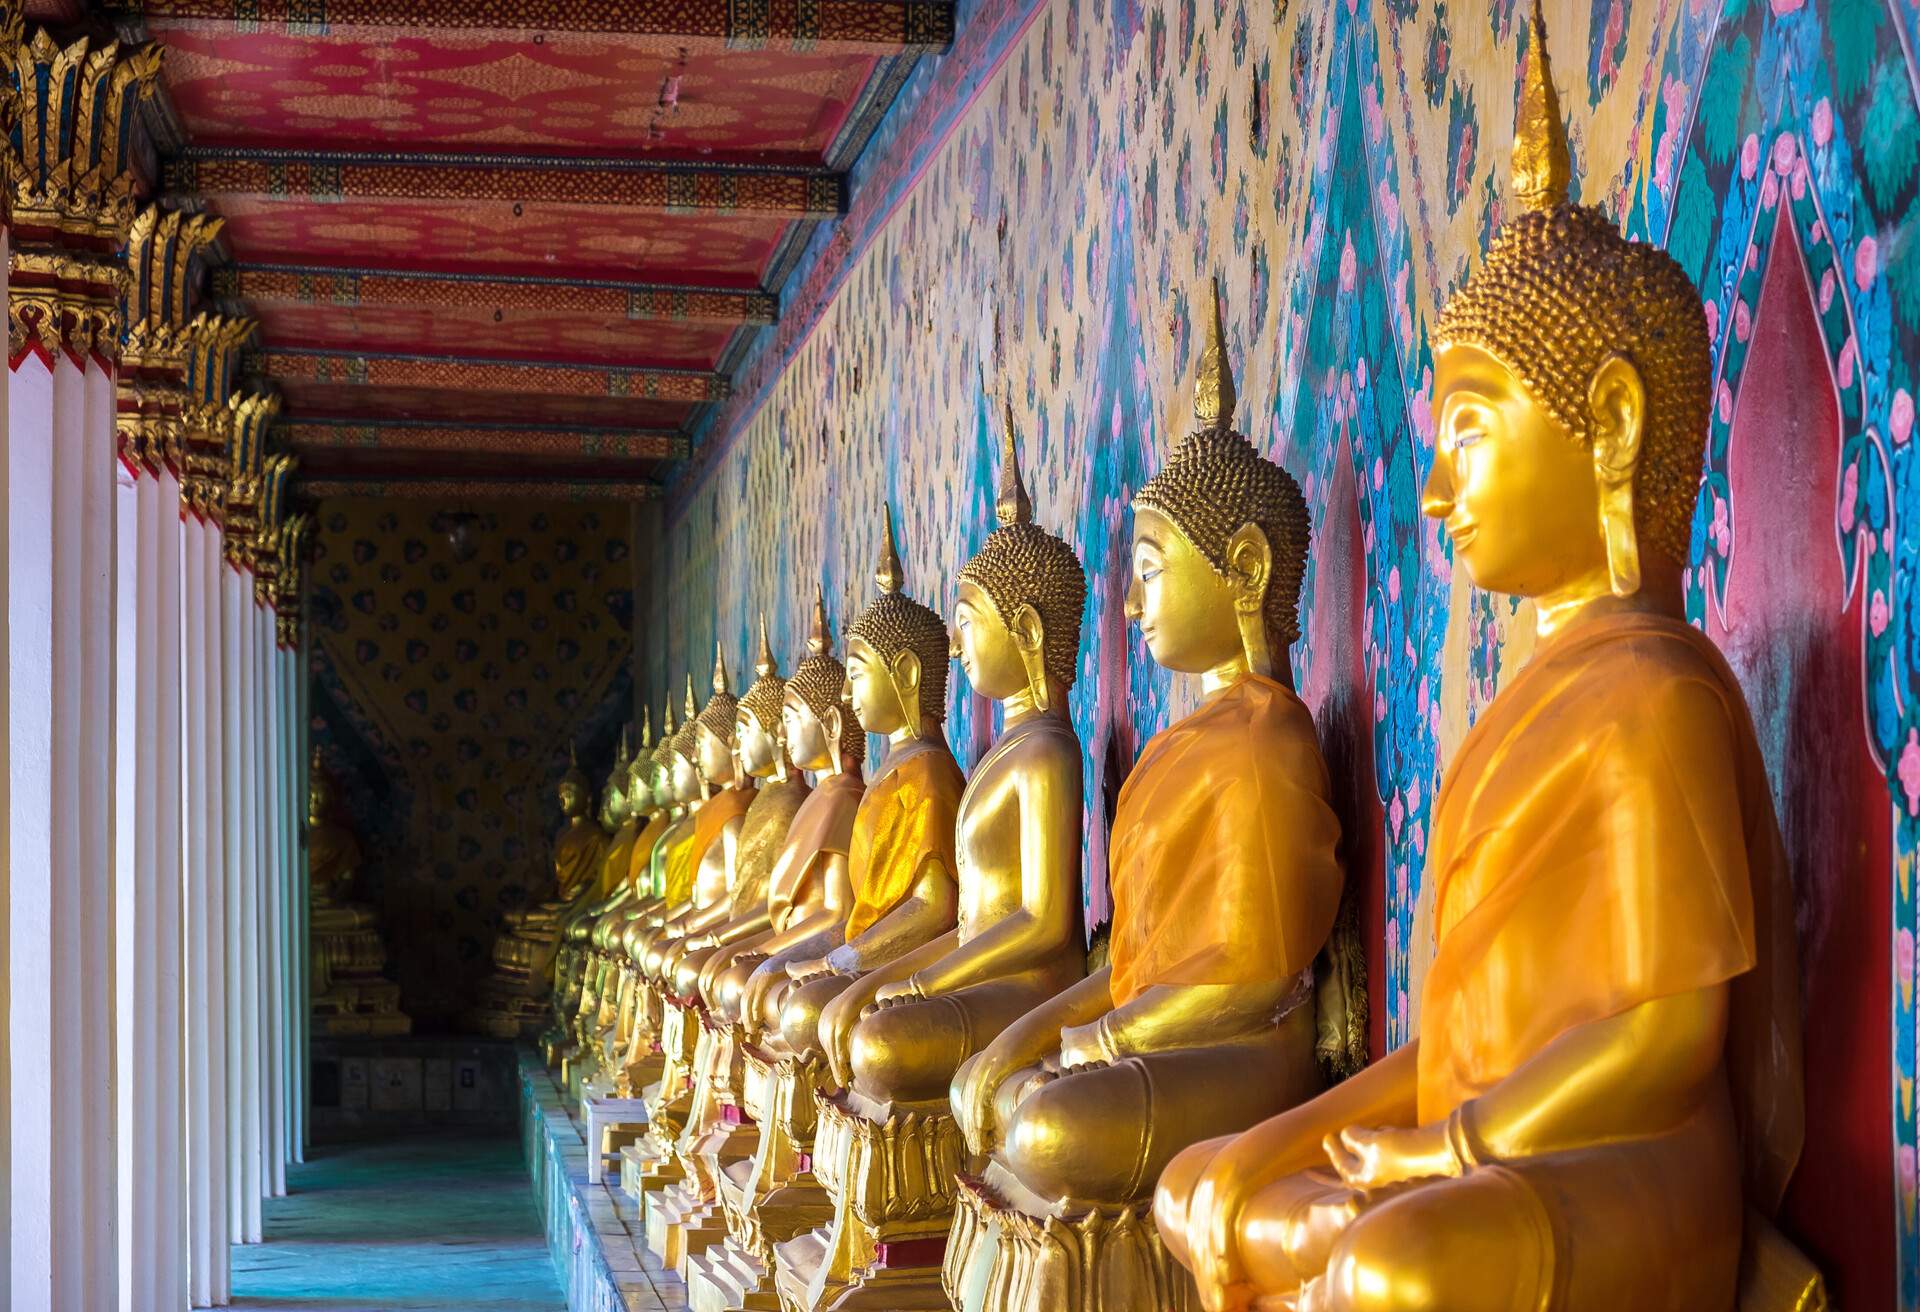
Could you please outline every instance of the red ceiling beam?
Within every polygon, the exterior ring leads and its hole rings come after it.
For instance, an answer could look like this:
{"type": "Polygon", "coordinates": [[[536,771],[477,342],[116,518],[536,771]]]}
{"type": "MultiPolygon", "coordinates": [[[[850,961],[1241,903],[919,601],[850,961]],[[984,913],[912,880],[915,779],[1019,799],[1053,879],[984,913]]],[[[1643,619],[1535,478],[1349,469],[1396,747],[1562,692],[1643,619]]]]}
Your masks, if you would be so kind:
{"type": "Polygon", "coordinates": [[[495,0],[481,5],[469,0],[129,0],[120,10],[152,21],[234,25],[248,30],[279,29],[288,35],[324,35],[333,27],[392,28],[414,31],[469,31],[620,36],[669,42],[692,49],[811,51],[874,55],[940,52],[952,43],[955,24],[954,0],[689,0],[495,0]]]}
{"type": "Polygon", "coordinates": [[[246,264],[216,269],[213,276],[214,295],[254,301],[336,305],[562,311],[639,321],[677,321],[739,325],[773,324],[778,298],[758,291],[546,279],[510,279],[370,270],[292,267],[246,264]]]}
{"type": "Polygon", "coordinates": [[[696,212],[812,219],[837,217],[844,209],[845,189],[842,175],[801,168],[538,157],[294,152],[267,149],[192,147],[165,165],[165,187],[179,197],[238,195],[266,200],[484,202],[615,208],[666,213],[696,212]]]}
{"type": "Polygon", "coordinates": [[[538,428],[420,423],[332,422],[295,419],[274,426],[275,439],[296,450],[368,450],[431,453],[514,455],[547,459],[672,460],[684,458],[688,452],[688,439],[676,432],[652,430],[602,430],[571,428],[538,428]]]}
{"type": "Polygon", "coordinates": [[[242,369],[267,381],[437,389],[476,393],[627,398],[697,403],[725,399],[729,391],[728,377],[707,371],[660,368],[625,368],[309,350],[270,349],[246,354],[242,369]]]}
{"type": "Polygon", "coordinates": [[[497,500],[544,501],[639,501],[655,499],[661,491],[655,482],[640,480],[543,481],[498,479],[386,478],[339,478],[295,479],[294,493],[316,500],[338,497],[372,497],[451,501],[497,500]]]}

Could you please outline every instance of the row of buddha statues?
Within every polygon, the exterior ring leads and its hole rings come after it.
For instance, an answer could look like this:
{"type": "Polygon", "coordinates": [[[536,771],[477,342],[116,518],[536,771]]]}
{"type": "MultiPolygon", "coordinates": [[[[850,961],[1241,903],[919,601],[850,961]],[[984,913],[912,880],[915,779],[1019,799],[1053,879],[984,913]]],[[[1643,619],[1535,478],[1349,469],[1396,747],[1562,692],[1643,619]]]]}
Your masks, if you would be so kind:
{"type": "Polygon", "coordinates": [[[1346,898],[1341,829],[1313,719],[1289,674],[1311,519],[1297,482],[1233,428],[1235,397],[1215,293],[1193,387],[1194,430],[1134,496],[1127,612],[1157,665],[1199,681],[1199,707],[1148,742],[1118,796],[1108,848],[1111,933],[1091,956],[1082,920],[1083,748],[1068,713],[1087,587],[1075,550],[1034,522],[1008,414],[994,531],[959,572],[951,622],[909,596],[889,513],[871,602],[847,625],[842,659],[818,601],[804,658],[783,677],[762,625],[755,682],[737,698],[719,661],[704,706],[694,699],[608,781],[609,835],[585,816],[589,787],[576,768],[562,781],[556,898],[507,927],[490,1015],[540,1015],[545,1051],[580,1095],[639,1108],[610,1139],[656,1255],[687,1278],[694,1309],[1162,1312],[1167,1309],[1730,1312],[1824,1307],[1821,1275],[1772,1221],[1802,1144],[1798,979],[1790,892],[1766,778],[1743,694],[1718,650],[1683,618],[1680,586],[1708,417],[1708,339],[1699,295],[1677,263],[1567,198],[1571,173],[1537,13],[1514,156],[1515,211],[1434,328],[1435,460],[1422,499],[1477,587],[1531,601],[1540,643],[1455,750],[1433,806],[1426,869],[1433,916],[1416,1039],[1350,1075],[1316,1051],[1317,970],[1346,898]],[[1000,734],[965,776],[943,737],[952,656],[975,692],[1000,704],[1000,734]],[[887,755],[867,778],[866,735],[884,736],[887,755]]]}
{"type": "Polygon", "coordinates": [[[314,749],[309,768],[305,852],[309,882],[309,922],[312,1032],[327,1036],[392,1037],[411,1033],[412,1019],[402,1010],[400,986],[384,975],[388,952],[377,909],[353,898],[364,852],[348,820],[340,812],[339,788],[321,750],[314,749]]]}

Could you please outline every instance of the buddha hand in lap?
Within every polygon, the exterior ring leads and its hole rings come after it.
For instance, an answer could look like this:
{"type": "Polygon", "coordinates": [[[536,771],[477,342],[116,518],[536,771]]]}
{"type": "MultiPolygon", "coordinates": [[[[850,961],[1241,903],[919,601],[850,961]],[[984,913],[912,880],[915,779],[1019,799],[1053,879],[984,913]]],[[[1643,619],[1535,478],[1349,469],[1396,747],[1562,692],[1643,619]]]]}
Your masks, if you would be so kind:
{"type": "Polygon", "coordinates": [[[1022,1016],[955,1074],[951,1105],[972,1149],[988,1158],[980,1191],[964,1196],[948,1251],[948,1289],[960,1306],[1000,1308],[1010,1282],[985,1272],[1013,1267],[1063,1305],[1071,1289],[1093,1289],[1086,1306],[1147,1309],[1171,1298],[1164,1262],[1145,1243],[1138,1212],[1165,1162],[1195,1140],[1247,1126],[1318,1091],[1311,964],[1331,931],[1342,887],[1328,777],[1308,711],[1288,686],[1287,647],[1297,635],[1296,605],[1309,532],[1305,503],[1292,479],[1230,428],[1233,398],[1219,323],[1217,292],[1194,396],[1198,430],[1134,499],[1133,576],[1126,604],[1158,665],[1202,677],[1201,707],[1148,743],[1119,797],[1109,857],[1114,909],[1110,964],[1022,1016]],[[1042,1229],[1012,1220],[1090,1214],[1092,1256],[1048,1259],[1042,1229]]]}
{"type": "Polygon", "coordinates": [[[1513,171],[1521,209],[1438,321],[1433,388],[1438,448],[1423,507],[1446,524],[1458,560],[1479,587],[1531,599],[1540,641],[1532,659],[1482,714],[1456,753],[1435,803],[1429,850],[1436,950],[1424,983],[1419,1038],[1351,1081],[1236,1138],[1194,1147],[1164,1175],[1155,1210],[1168,1246],[1194,1270],[1209,1307],[1463,1311],[1824,1307],[1818,1275],[1767,1222],[1799,1154],[1803,1118],[1792,902],[1764,768],[1741,692],[1717,650],[1681,617],[1680,563],[1686,556],[1709,403],[1709,347],[1699,299],[1683,271],[1659,250],[1622,239],[1604,215],[1565,202],[1569,171],[1537,7],[1513,171]],[[1771,1296],[1741,1275],[1766,1267],[1771,1296]]]}

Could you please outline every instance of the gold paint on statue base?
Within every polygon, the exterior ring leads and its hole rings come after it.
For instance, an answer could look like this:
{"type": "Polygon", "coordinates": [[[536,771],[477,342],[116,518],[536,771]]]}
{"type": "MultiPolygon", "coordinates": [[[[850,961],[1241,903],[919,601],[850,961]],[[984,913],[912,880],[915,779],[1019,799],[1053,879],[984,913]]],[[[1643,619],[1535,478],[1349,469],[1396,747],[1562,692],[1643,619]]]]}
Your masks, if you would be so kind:
{"type": "Polygon", "coordinates": [[[835,1206],[831,1222],[775,1247],[775,1279],[782,1304],[793,1312],[869,1309],[879,1312],[944,1312],[948,1305],[940,1281],[939,1252],[950,1227],[955,1198],[954,1182],[965,1159],[965,1145],[944,1099],[873,1107],[855,1093],[820,1094],[814,1156],[816,1173],[835,1206]]]}
{"type": "Polygon", "coordinates": [[[1044,1307],[1049,1312],[1200,1312],[1200,1302],[1190,1275],[1170,1257],[1156,1229],[1150,1202],[1101,1208],[1060,1216],[1040,1216],[1009,1205],[985,1183],[965,1174],[958,1179],[958,1201],[945,1256],[943,1287],[953,1312],[1023,1312],[1044,1307]]]}

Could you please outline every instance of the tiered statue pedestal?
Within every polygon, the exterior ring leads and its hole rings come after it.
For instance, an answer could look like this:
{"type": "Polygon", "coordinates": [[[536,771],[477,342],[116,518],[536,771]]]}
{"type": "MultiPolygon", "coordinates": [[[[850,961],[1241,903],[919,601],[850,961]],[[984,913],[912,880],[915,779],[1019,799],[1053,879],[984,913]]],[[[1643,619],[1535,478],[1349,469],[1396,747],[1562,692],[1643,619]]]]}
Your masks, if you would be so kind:
{"type": "Polygon", "coordinates": [[[942,1283],[942,1263],[955,1205],[955,1180],[965,1161],[965,1144],[945,1100],[877,1105],[849,1091],[817,1095],[818,1117],[813,1159],[816,1172],[834,1207],[831,1221],[774,1246],[775,1289],[784,1312],[947,1312],[949,1304],[942,1283]]]}
{"type": "Polygon", "coordinates": [[[744,1116],[758,1131],[752,1157],[722,1167],[715,1181],[727,1238],[687,1258],[686,1273],[692,1307],[704,1312],[772,1312],[781,1305],[768,1280],[774,1245],[831,1220],[833,1202],[812,1174],[809,1149],[815,1135],[817,1109],[816,1091],[825,1078],[823,1064],[741,1043],[739,1047],[744,1116]]]}
{"type": "Polygon", "coordinates": [[[1066,1214],[1050,1214],[1035,1206],[1016,1206],[989,1184],[964,1173],[958,1179],[958,1203],[946,1248],[943,1283],[954,1312],[1027,1312],[1043,1308],[1051,1312],[1199,1312],[1199,1300],[1190,1276],[1168,1254],[1152,1219],[1150,1201],[1066,1214]]]}

